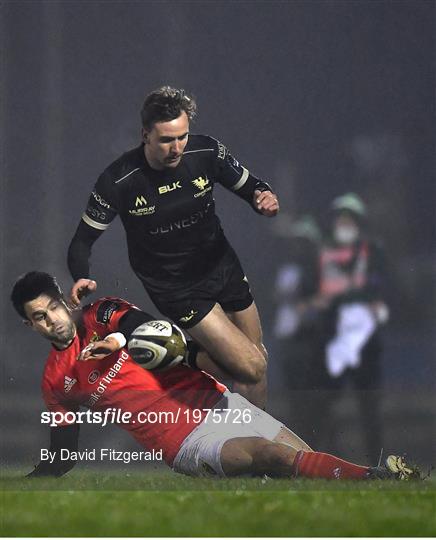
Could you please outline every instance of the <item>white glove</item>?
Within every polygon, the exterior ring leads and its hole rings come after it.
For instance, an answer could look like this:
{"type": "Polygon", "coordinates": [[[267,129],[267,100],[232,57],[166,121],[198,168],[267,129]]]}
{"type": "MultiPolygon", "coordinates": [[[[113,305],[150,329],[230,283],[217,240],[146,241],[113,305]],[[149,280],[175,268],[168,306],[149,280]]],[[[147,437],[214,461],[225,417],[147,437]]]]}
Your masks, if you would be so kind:
{"type": "Polygon", "coordinates": [[[362,349],[376,329],[376,322],[372,310],[365,304],[356,303],[343,305],[339,309],[336,336],[327,344],[326,351],[327,372],[333,377],[338,377],[344,372],[347,367],[355,368],[359,365],[361,360],[360,355],[362,349]]]}

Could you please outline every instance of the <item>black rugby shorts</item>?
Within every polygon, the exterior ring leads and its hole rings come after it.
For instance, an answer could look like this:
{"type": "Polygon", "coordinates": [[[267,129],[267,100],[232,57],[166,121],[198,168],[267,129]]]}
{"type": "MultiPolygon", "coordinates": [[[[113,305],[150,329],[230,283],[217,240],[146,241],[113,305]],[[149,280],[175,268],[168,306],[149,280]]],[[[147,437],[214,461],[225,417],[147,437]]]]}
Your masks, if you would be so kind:
{"type": "Polygon", "coordinates": [[[166,292],[149,294],[153,302],[162,314],[171,319],[182,328],[187,329],[191,328],[200,322],[212,309],[217,302],[225,312],[235,312],[244,310],[252,304],[253,300],[247,280],[236,253],[230,248],[213,270],[202,280],[179,293],[172,292],[170,297],[166,292]]]}

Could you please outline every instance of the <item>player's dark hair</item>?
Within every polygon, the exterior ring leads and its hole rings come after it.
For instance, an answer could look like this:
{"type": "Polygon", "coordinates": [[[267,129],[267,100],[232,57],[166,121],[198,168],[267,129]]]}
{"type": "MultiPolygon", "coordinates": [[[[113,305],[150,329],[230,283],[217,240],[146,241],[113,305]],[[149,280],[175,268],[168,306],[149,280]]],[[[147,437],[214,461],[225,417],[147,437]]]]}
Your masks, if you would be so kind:
{"type": "Polygon", "coordinates": [[[183,111],[188,115],[189,121],[193,119],[196,113],[197,106],[193,97],[188,95],[183,89],[178,89],[167,86],[163,86],[150,93],[145,100],[141,112],[142,126],[147,130],[151,130],[156,122],[161,122],[170,121],[179,117],[183,111]]]}
{"type": "Polygon", "coordinates": [[[18,314],[24,319],[28,318],[25,312],[24,307],[25,303],[35,299],[42,294],[45,294],[54,299],[59,300],[64,300],[62,291],[57,282],[56,278],[45,272],[33,271],[18,278],[13,287],[11,295],[11,300],[18,314]]]}

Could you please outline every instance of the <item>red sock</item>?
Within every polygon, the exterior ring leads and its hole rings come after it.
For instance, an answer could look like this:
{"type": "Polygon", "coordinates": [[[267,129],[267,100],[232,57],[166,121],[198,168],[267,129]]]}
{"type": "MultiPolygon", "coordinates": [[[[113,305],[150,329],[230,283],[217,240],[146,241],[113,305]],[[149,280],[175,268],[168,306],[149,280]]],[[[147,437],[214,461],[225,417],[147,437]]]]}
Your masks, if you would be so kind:
{"type": "Polygon", "coordinates": [[[364,479],[368,477],[369,467],[365,467],[348,462],[329,454],[318,452],[311,452],[299,451],[296,456],[293,463],[294,473],[296,477],[320,478],[329,479],[364,479]]]}

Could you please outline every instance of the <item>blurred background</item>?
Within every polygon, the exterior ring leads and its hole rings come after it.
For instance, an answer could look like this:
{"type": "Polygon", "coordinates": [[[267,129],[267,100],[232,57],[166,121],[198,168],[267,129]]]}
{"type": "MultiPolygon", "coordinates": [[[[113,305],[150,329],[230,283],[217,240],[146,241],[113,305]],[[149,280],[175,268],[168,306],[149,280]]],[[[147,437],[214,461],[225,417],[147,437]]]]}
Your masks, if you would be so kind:
{"type": "MultiPolygon", "coordinates": [[[[197,97],[199,116],[190,131],[212,135],[226,144],[235,157],[257,175],[271,183],[280,197],[282,213],[275,221],[260,217],[238,198],[216,187],[217,208],[225,231],[244,265],[260,312],[270,359],[270,412],[315,444],[323,428],[324,449],[334,448],[346,458],[375,461],[366,447],[365,430],[357,403],[359,391],[346,384],[335,396],[332,414],[320,407],[309,421],[297,406],[317,402],[319,388],[293,385],[301,360],[292,344],[283,346],[276,322],[282,299],[277,277],[293,256],[293,225],[308,214],[323,232],[333,198],[352,191],[365,201],[368,227],[383,245],[389,268],[389,320],[383,327],[380,383],[373,391],[379,403],[384,451],[406,452],[420,463],[431,464],[435,454],[435,170],[435,77],[434,54],[435,4],[431,0],[385,1],[110,1],[1,1],[1,251],[2,255],[1,364],[1,464],[30,466],[38,460],[40,446],[46,446],[48,434],[39,421],[44,406],[38,388],[48,345],[23,328],[9,301],[10,288],[18,275],[36,268],[55,274],[67,290],[72,283],[66,267],[66,252],[96,178],[111,161],[140,142],[140,109],[146,93],[164,84],[185,88],[197,97]]],[[[129,267],[122,224],[117,220],[93,248],[92,275],[99,283],[99,294],[120,295],[155,313],[144,290],[129,267]]],[[[108,446],[126,448],[135,446],[120,430],[85,426],[82,447],[108,446]]]]}

